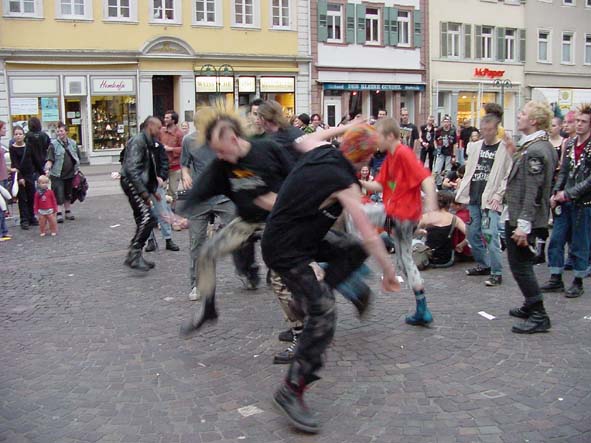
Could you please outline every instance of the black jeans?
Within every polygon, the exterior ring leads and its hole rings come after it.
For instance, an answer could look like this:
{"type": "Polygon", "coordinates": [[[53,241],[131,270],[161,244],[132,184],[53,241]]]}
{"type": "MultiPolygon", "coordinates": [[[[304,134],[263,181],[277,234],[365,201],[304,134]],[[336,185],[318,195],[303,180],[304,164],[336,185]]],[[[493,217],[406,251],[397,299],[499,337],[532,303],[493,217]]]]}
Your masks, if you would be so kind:
{"type": "Polygon", "coordinates": [[[34,210],[34,198],[36,190],[35,187],[35,182],[32,177],[25,177],[25,186],[19,184],[19,188],[17,196],[18,202],[20,221],[20,225],[28,225],[35,221],[34,210]]]}
{"type": "Polygon", "coordinates": [[[422,147],[420,151],[420,161],[423,166],[426,160],[428,156],[429,159],[429,170],[433,170],[434,156],[434,147],[430,146],[427,148],[422,147]]]}
{"type": "MultiPolygon", "coordinates": [[[[509,266],[513,276],[525,298],[525,305],[528,306],[538,302],[543,301],[543,296],[540,290],[533,268],[536,254],[528,247],[521,247],[517,245],[511,237],[516,228],[506,221],[505,232],[509,266]]],[[[528,241],[531,246],[535,245],[535,238],[540,236],[539,230],[534,229],[528,237],[528,241]]]]}
{"type": "Polygon", "coordinates": [[[331,230],[321,242],[318,255],[310,258],[310,262],[314,261],[327,263],[324,280],[319,282],[309,263],[303,263],[289,270],[277,270],[283,282],[291,292],[295,303],[306,316],[303,330],[299,337],[293,365],[300,372],[296,376],[307,382],[316,379],[315,372],[322,368],[322,355],[332,340],[336,325],[336,310],[333,289],[348,278],[351,273],[360,267],[367,257],[366,253],[360,243],[350,235],[331,230]]]}
{"type": "Polygon", "coordinates": [[[134,215],[136,226],[136,231],[134,236],[131,241],[130,247],[134,249],[142,249],[150,235],[153,228],[155,228],[157,224],[157,220],[152,213],[150,206],[143,200],[133,184],[123,176],[120,181],[122,189],[127,196],[134,215]]]}

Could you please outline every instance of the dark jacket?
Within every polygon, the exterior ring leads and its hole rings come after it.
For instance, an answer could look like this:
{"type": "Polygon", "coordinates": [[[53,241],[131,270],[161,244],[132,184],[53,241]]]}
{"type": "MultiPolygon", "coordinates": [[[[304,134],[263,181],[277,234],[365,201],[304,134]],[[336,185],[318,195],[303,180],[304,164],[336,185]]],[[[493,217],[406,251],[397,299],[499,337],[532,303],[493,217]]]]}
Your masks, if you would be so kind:
{"type": "Polygon", "coordinates": [[[164,147],[164,145],[157,141],[155,141],[155,152],[156,166],[157,176],[161,178],[164,182],[168,179],[169,171],[169,164],[168,155],[164,147]]]}
{"type": "Polygon", "coordinates": [[[145,132],[143,131],[131,139],[126,147],[121,172],[121,176],[127,178],[135,188],[138,194],[145,192],[150,193],[155,193],[158,187],[157,176],[157,165],[160,161],[156,149],[154,140],[145,132]]]}
{"type": "Polygon", "coordinates": [[[565,154],[553,192],[565,191],[566,196],[577,205],[591,206],[591,140],[589,140],[584,148],[578,163],[575,162],[575,147],[577,140],[576,136],[567,141],[565,154]]]}
{"type": "Polygon", "coordinates": [[[552,178],[558,160],[556,151],[548,140],[548,136],[543,136],[526,143],[513,157],[513,165],[508,178],[505,196],[508,208],[510,225],[517,226],[517,219],[529,221],[533,229],[547,227],[549,212],[549,202],[551,191],[552,178]]]}
{"type": "Polygon", "coordinates": [[[44,174],[44,168],[47,157],[48,149],[51,143],[51,140],[45,132],[41,131],[37,132],[30,131],[26,134],[24,142],[31,156],[33,170],[33,174],[38,176],[44,174]]]}

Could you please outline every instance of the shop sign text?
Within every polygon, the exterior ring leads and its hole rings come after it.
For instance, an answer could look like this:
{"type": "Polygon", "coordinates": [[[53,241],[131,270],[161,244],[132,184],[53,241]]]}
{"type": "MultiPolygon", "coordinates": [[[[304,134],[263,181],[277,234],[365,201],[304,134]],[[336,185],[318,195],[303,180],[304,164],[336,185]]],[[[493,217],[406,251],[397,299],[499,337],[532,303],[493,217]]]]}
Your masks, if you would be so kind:
{"type": "Polygon", "coordinates": [[[134,82],[132,78],[126,79],[102,78],[95,78],[92,80],[93,92],[95,94],[116,94],[134,91],[134,82]]]}
{"type": "Polygon", "coordinates": [[[498,78],[502,78],[505,72],[504,70],[493,70],[486,68],[475,68],[474,71],[474,76],[477,77],[485,77],[493,79],[498,78]]]}

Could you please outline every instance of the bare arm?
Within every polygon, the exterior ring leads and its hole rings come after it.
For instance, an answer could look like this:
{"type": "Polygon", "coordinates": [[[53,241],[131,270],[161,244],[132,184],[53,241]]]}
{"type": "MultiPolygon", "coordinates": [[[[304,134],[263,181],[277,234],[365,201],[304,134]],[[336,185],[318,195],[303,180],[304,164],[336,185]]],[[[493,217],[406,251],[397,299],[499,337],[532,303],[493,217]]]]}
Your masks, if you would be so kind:
{"type": "Polygon", "coordinates": [[[255,204],[261,208],[268,211],[271,211],[275,202],[277,195],[276,193],[272,192],[268,192],[268,193],[257,197],[254,201],[255,204]]]}
{"type": "Polygon", "coordinates": [[[384,289],[388,291],[396,291],[400,289],[400,285],[397,279],[394,267],[388,256],[382,240],[379,236],[363,210],[360,200],[361,196],[359,187],[355,184],[344,190],[338,192],[334,194],[344,208],[347,210],[360,234],[366,251],[375,258],[382,269],[384,281],[383,282],[384,289]]]}
{"type": "Polygon", "coordinates": [[[438,209],[436,188],[434,179],[431,175],[423,180],[421,184],[421,188],[425,195],[425,204],[426,212],[430,212],[435,211],[438,209]]]}
{"type": "Polygon", "coordinates": [[[383,192],[383,188],[381,184],[378,182],[374,181],[370,181],[360,180],[362,187],[369,191],[379,193],[379,192],[383,192]]]}
{"type": "Polygon", "coordinates": [[[321,145],[325,141],[339,136],[355,125],[358,125],[366,122],[366,120],[361,118],[356,118],[348,124],[337,127],[311,133],[301,137],[295,142],[296,149],[301,152],[307,152],[321,145]]]}

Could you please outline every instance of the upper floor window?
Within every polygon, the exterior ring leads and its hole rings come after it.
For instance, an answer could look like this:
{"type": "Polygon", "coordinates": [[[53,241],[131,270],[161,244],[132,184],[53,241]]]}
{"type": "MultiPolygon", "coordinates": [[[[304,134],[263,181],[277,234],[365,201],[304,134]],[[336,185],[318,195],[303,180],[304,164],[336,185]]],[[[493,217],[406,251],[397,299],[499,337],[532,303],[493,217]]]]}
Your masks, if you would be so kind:
{"type": "Polygon", "coordinates": [[[341,4],[329,3],[327,6],[327,26],[328,36],[327,41],[334,42],[342,42],[343,38],[342,29],[343,31],[343,13],[341,4]]]}
{"type": "Polygon", "coordinates": [[[563,32],[562,37],[562,44],[561,49],[562,47],[561,53],[562,52],[561,62],[565,64],[574,64],[573,50],[574,34],[569,32],[563,32]]]}
{"type": "Polygon", "coordinates": [[[193,0],[194,12],[194,24],[205,25],[221,25],[221,5],[220,0],[193,0]]]}
{"type": "Polygon", "coordinates": [[[92,0],[59,0],[56,5],[57,9],[58,8],[56,16],[57,18],[70,19],[92,19],[92,0]]]}
{"type": "Polygon", "coordinates": [[[461,29],[461,25],[457,23],[448,23],[447,46],[447,57],[454,58],[460,58],[460,43],[461,29]]]}
{"type": "Polygon", "coordinates": [[[151,0],[151,21],[156,23],[160,22],[171,23],[180,23],[180,9],[178,4],[178,0],[151,0]]]}
{"type": "Polygon", "coordinates": [[[563,5],[568,6],[576,6],[576,1],[574,0],[563,0],[563,5]]]}
{"type": "Polygon", "coordinates": [[[489,26],[482,26],[482,30],[480,46],[481,52],[481,58],[485,60],[492,59],[493,55],[493,27],[489,26]]]}
{"type": "Polygon", "coordinates": [[[15,17],[33,17],[40,18],[43,16],[42,5],[43,5],[42,0],[4,0],[3,3],[4,16],[15,17]]]}
{"type": "Polygon", "coordinates": [[[512,29],[506,29],[505,32],[504,44],[505,48],[504,55],[505,53],[505,60],[510,61],[515,61],[516,57],[515,42],[515,36],[516,30],[512,29]]]}
{"type": "Polygon", "coordinates": [[[591,34],[586,34],[585,38],[584,55],[584,64],[589,65],[591,65],[591,34]]]}
{"type": "Polygon", "coordinates": [[[538,62],[551,62],[549,50],[550,46],[550,31],[540,30],[538,33],[538,62]]]}
{"type": "Polygon", "coordinates": [[[410,46],[410,12],[406,11],[398,11],[398,15],[397,19],[398,23],[398,46],[410,46]]]}
{"type": "Polygon", "coordinates": [[[591,8],[591,0],[586,0],[585,6],[589,8],[591,8]]]}
{"type": "Polygon", "coordinates": [[[290,0],[272,0],[271,6],[272,28],[290,28],[290,0]]]}
{"type": "Polygon", "coordinates": [[[106,20],[113,21],[137,21],[137,0],[105,0],[105,16],[106,20]]]}
{"type": "Polygon", "coordinates": [[[381,27],[380,20],[380,10],[377,8],[366,8],[365,19],[365,28],[366,34],[365,39],[365,43],[371,45],[380,44],[380,31],[381,27]]]}
{"type": "Polygon", "coordinates": [[[246,27],[256,27],[259,23],[258,10],[259,4],[259,0],[233,0],[233,20],[232,24],[235,26],[246,27]]]}

